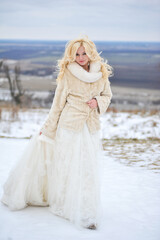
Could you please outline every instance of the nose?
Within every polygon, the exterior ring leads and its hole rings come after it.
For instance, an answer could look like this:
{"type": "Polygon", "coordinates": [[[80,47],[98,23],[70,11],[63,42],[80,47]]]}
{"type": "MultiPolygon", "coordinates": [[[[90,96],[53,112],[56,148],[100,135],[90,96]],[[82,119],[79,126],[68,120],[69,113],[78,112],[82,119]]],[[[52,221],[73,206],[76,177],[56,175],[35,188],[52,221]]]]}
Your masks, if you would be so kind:
{"type": "Polygon", "coordinates": [[[83,60],[83,55],[80,55],[80,60],[83,60]]]}

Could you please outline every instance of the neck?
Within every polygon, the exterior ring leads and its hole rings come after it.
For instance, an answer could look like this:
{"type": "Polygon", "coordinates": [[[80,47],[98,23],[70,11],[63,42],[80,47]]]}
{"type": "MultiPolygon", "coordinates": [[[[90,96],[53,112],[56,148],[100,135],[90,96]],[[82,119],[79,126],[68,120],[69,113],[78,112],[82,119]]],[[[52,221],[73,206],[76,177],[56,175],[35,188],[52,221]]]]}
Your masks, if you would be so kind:
{"type": "Polygon", "coordinates": [[[89,67],[88,63],[83,66],[82,66],[88,73],[89,71],[89,67]]]}

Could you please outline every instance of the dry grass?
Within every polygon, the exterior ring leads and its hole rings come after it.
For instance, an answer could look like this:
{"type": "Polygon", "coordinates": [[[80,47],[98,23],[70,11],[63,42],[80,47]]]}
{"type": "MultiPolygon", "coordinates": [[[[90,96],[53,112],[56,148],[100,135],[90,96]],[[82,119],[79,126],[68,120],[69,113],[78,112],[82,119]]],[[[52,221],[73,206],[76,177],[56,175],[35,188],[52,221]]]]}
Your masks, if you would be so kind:
{"type": "Polygon", "coordinates": [[[115,113],[119,112],[123,112],[127,113],[126,112],[128,113],[139,114],[140,112],[141,116],[146,115],[146,114],[150,116],[158,114],[160,114],[160,111],[156,109],[152,110],[154,109],[150,110],[140,109],[142,110],[138,109],[128,110],[122,110],[120,111],[114,107],[109,107],[107,110],[107,112],[111,112],[115,113]]]}
{"type": "Polygon", "coordinates": [[[160,148],[160,139],[155,138],[143,139],[120,139],[116,138],[118,139],[103,139],[102,141],[102,145],[104,150],[108,156],[109,157],[113,158],[117,161],[128,166],[142,167],[146,169],[151,170],[156,173],[160,173],[160,158],[158,152],[159,154],[160,148]]]}
{"type": "MultiPolygon", "coordinates": [[[[156,109],[148,110],[143,109],[139,110],[141,109],[121,110],[116,109],[118,108],[113,107],[109,107],[106,112],[112,112],[114,113],[123,112],[137,114],[146,115],[146,114],[150,116],[158,114],[160,114],[160,111],[156,109]]],[[[27,107],[23,107],[17,106],[16,107],[14,103],[4,102],[0,102],[0,110],[3,110],[3,108],[9,109],[13,108],[18,109],[22,111],[26,111],[31,108],[27,107]]],[[[32,107],[32,109],[40,109],[40,107],[32,107]]]]}

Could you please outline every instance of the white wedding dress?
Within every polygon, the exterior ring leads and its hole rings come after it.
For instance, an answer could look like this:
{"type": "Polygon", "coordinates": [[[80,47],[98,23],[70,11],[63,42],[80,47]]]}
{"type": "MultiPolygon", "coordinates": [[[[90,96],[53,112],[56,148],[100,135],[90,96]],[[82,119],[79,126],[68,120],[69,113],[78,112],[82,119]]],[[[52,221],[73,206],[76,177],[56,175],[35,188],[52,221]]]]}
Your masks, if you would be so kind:
{"type": "Polygon", "coordinates": [[[65,129],[61,128],[58,126],[55,139],[53,140],[38,132],[32,136],[20,158],[10,173],[3,187],[3,195],[0,200],[12,210],[17,210],[25,208],[29,205],[42,206],[48,206],[53,214],[67,219],[73,223],[78,227],[86,227],[93,223],[99,226],[100,224],[102,211],[101,206],[101,193],[100,188],[102,164],[101,160],[102,146],[100,136],[100,130],[93,134],[90,133],[86,123],[85,124],[83,130],[78,133],[65,129]]]}

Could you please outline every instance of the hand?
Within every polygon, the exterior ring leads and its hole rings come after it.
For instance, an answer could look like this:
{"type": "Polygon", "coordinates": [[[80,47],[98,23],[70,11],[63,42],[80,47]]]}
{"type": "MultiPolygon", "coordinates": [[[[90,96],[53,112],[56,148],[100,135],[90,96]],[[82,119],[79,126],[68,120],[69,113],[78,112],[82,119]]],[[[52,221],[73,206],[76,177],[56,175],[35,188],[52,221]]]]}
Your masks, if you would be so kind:
{"type": "Polygon", "coordinates": [[[40,136],[42,133],[43,132],[40,132],[40,136]]]}
{"type": "Polygon", "coordinates": [[[89,107],[93,108],[97,108],[98,106],[97,100],[94,98],[92,99],[87,102],[86,102],[89,106],[89,107]]]}

